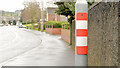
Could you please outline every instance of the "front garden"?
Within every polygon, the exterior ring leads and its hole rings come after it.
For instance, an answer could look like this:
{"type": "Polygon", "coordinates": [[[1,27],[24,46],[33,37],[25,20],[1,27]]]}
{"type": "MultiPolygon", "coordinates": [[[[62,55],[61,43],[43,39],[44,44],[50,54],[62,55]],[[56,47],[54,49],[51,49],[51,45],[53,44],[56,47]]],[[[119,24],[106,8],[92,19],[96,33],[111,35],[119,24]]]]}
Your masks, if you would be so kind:
{"type": "Polygon", "coordinates": [[[45,29],[47,34],[48,33],[55,35],[61,35],[62,24],[67,24],[69,22],[56,21],[48,21],[46,24],[46,29],[45,29]]]}
{"type": "MultiPolygon", "coordinates": [[[[41,31],[41,23],[32,23],[34,24],[26,23],[22,23],[23,25],[27,27],[27,29],[35,30],[40,31],[41,31]]],[[[44,23],[43,27],[44,33],[45,31],[45,25],[44,23]]]]}

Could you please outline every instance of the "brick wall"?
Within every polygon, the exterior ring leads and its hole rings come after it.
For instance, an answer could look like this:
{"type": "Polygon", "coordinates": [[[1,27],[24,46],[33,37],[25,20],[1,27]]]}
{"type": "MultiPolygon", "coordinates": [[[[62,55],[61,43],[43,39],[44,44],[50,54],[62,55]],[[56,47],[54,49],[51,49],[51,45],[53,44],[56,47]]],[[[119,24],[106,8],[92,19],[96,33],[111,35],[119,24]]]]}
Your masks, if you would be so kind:
{"type": "Polygon", "coordinates": [[[60,15],[57,15],[56,13],[57,19],[56,21],[60,21],[60,15]]]}
{"type": "Polygon", "coordinates": [[[48,14],[48,21],[55,21],[55,14],[48,14]]]}
{"type": "Polygon", "coordinates": [[[70,30],[66,29],[61,29],[61,38],[65,41],[69,43],[70,43],[70,30]]]}
{"type": "Polygon", "coordinates": [[[91,66],[117,66],[118,64],[118,46],[120,46],[118,43],[120,42],[120,31],[119,33],[120,22],[118,20],[120,19],[118,13],[118,7],[120,7],[118,2],[113,2],[109,3],[101,2],[102,3],[98,3],[93,6],[89,9],[89,24],[88,28],[89,26],[88,35],[88,65],[91,66]]]}
{"type": "Polygon", "coordinates": [[[61,33],[61,28],[47,28],[45,29],[47,34],[48,33],[55,35],[60,35],[61,33]]]}

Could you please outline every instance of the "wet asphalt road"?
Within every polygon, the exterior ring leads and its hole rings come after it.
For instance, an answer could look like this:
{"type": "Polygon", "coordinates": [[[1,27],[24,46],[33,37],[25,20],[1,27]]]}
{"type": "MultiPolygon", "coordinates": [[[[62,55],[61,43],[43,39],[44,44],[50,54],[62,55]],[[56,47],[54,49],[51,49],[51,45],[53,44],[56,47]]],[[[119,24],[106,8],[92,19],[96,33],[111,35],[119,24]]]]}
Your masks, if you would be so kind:
{"type": "Polygon", "coordinates": [[[44,33],[38,31],[28,30],[23,28],[19,28],[15,26],[3,26],[5,27],[0,27],[0,64],[3,66],[74,66],[74,51],[71,46],[70,46],[62,40],[61,41],[61,37],[57,35],[52,35],[44,33]]]}

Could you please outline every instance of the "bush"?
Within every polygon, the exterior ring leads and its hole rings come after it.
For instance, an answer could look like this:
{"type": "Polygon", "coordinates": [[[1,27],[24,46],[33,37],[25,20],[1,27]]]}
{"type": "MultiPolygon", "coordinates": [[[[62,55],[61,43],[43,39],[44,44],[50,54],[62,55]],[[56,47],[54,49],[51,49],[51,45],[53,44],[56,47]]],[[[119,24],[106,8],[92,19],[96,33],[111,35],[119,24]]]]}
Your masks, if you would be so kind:
{"type": "Polygon", "coordinates": [[[56,28],[62,28],[62,24],[68,24],[68,22],[58,21],[49,21],[45,24],[48,26],[53,25],[55,29],[56,28]]]}
{"type": "Polygon", "coordinates": [[[45,25],[46,27],[45,23],[43,26],[43,30],[45,30],[45,25]]]}
{"type": "MultiPolygon", "coordinates": [[[[40,30],[41,28],[41,23],[37,24],[39,23],[34,23],[33,25],[31,24],[25,24],[26,27],[27,25],[30,29],[31,26],[31,29],[35,30],[39,30],[38,26],[40,25],[40,30]]],[[[43,24],[43,30],[45,30],[45,24],[43,24]]]]}
{"type": "Polygon", "coordinates": [[[31,24],[32,23],[28,21],[27,24],[31,24]]]}
{"type": "Polygon", "coordinates": [[[24,25],[27,23],[25,22],[23,23],[21,24],[24,25]]]}
{"type": "MultiPolygon", "coordinates": [[[[45,25],[47,24],[43,24],[43,30],[45,30],[45,25]]],[[[41,28],[41,22],[40,24],[40,30],[41,28]]],[[[37,26],[38,28],[39,23],[37,26]]]]}
{"type": "Polygon", "coordinates": [[[30,24],[32,23],[28,21],[28,22],[21,23],[24,25],[29,24],[30,24]]]}
{"type": "MultiPolygon", "coordinates": [[[[40,30],[41,28],[41,22],[40,24],[38,23],[28,24],[31,22],[27,22],[27,25],[24,21],[24,23],[21,23],[26,26],[30,29],[30,28],[34,30],[39,30],[38,26],[40,25],[40,30]]],[[[45,24],[43,24],[43,30],[45,30],[45,24]]]]}

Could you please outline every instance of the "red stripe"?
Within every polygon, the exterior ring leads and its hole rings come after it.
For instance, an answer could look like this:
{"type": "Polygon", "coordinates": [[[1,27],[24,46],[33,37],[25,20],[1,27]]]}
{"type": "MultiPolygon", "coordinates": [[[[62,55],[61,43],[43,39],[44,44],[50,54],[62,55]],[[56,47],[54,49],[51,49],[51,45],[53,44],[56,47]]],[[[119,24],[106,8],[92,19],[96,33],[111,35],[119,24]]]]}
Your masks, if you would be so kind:
{"type": "Polygon", "coordinates": [[[87,29],[77,29],[76,32],[77,32],[76,35],[78,36],[87,37],[87,29]]]}
{"type": "Polygon", "coordinates": [[[87,55],[87,46],[77,46],[76,49],[77,54],[80,55],[87,55]]]}
{"type": "Polygon", "coordinates": [[[89,14],[85,13],[77,13],[77,20],[88,20],[88,16],[87,15],[89,14]]]}

